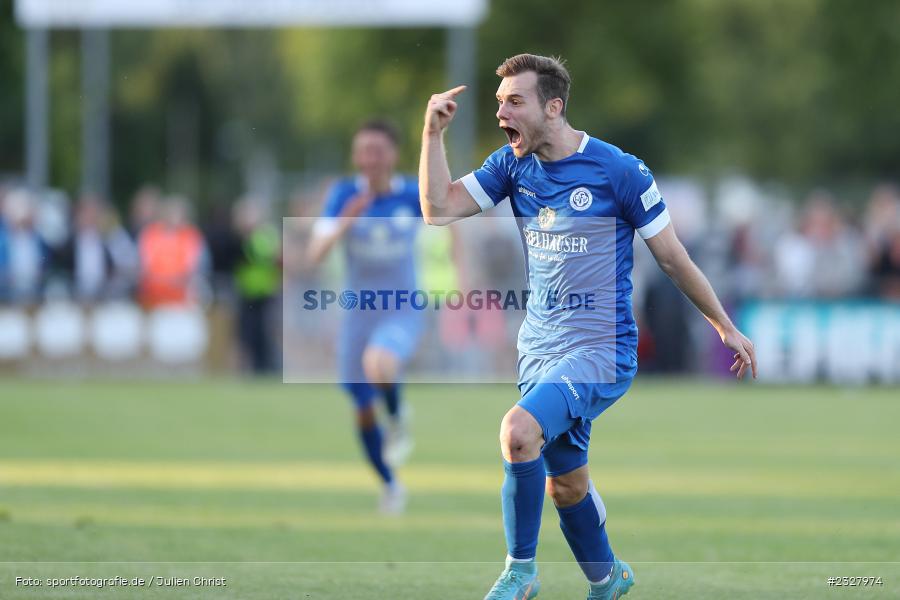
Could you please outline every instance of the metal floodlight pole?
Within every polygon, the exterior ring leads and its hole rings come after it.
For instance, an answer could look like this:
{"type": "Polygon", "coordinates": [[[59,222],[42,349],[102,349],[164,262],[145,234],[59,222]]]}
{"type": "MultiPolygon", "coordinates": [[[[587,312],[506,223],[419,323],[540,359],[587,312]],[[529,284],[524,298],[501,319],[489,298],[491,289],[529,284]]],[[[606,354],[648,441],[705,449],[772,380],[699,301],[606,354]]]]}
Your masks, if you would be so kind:
{"type": "Polygon", "coordinates": [[[472,162],[476,137],[477,83],[476,70],[477,40],[476,29],[472,27],[455,27],[447,29],[446,62],[446,69],[448,76],[448,88],[463,84],[468,86],[458,105],[457,113],[447,133],[449,161],[453,178],[458,177],[472,170],[474,166],[472,162]]]}
{"type": "Polygon", "coordinates": [[[106,29],[88,28],[81,31],[82,70],[82,190],[109,199],[110,148],[109,105],[109,35],[106,29]]]}
{"type": "Polygon", "coordinates": [[[25,141],[26,151],[26,185],[32,193],[41,193],[46,188],[48,179],[48,112],[49,106],[47,66],[48,52],[48,31],[42,28],[28,28],[26,38],[26,137],[25,141]]]}
{"type": "Polygon", "coordinates": [[[110,158],[109,41],[107,27],[250,26],[281,26],[302,24],[321,26],[430,26],[453,23],[447,30],[446,68],[451,85],[466,83],[470,88],[449,132],[450,165],[457,173],[471,170],[475,138],[477,94],[475,73],[476,39],[475,24],[481,22],[487,9],[487,0],[458,0],[450,5],[437,7],[417,0],[373,0],[371,10],[361,12],[358,0],[332,0],[328,3],[311,0],[263,0],[253,3],[207,1],[201,2],[174,2],[95,0],[85,3],[54,0],[15,0],[16,21],[28,29],[27,53],[26,162],[28,186],[36,190],[44,189],[48,182],[48,103],[47,81],[48,27],[82,27],[82,190],[108,197],[110,186],[110,158]],[[223,6],[221,13],[213,10],[219,3],[223,6]]]}

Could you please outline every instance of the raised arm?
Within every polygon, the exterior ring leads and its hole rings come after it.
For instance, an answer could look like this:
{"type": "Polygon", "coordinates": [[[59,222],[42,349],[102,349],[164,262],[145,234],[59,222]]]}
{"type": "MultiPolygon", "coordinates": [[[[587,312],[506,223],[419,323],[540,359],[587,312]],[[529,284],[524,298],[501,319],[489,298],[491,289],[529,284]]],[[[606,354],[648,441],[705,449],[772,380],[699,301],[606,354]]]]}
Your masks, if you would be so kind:
{"type": "Polygon", "coordinates": [[[419,168],[419,188],[421,208],[425,222],[431,225],[445,225],[480,212],[479,206],[460,181],[451,181],[443,140],[443,134],[455,114],[457,105],[454,99],[467,86],[459,86],[443,93],[433,95],[429,101],[426,111],[419,168]]]}
{"type": "Polygon", "coordinates": [[[322,217],[314,224],[312,235],[306,250],[305,263],[307,268],[315,268],[324,260],[338,241],[342,238],[358,216],[370,205],[374,198],[374,194],[367,192],[363,192],[350,199],[337,217],[322,217]]]}
{"type": "Polygon", "coordinates": [[[737,372],[737,378],[742,379],[747,369],[751,370],[753,377],[757,378],[757,364],[753,343],[737,329],[728,316],[707,278],[692,260],[676,235],[673,227],[670,223],[654,236],[645,240],[650,250],[661,268],[715,328],[725,346],[733,350],[735,362],[729,370],[737,372]]]}

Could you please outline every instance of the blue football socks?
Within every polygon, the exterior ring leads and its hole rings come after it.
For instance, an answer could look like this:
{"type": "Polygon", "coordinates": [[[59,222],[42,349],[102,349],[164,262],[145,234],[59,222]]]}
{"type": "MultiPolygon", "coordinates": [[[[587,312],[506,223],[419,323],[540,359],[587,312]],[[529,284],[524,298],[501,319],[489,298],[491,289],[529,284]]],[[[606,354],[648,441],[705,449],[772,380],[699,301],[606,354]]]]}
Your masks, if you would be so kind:
{"type": "Polygon", "coordinates": [[[393,479],[393,475],[390,469],[385,462],[382,455],[383,436],[380,428],[377,425],[369,429],[359,429],[359,434],[369,460],[371,464],[383,481],[387,484],[391,483],[393,479]]]}
{"type": "Polygon", "coordinates": [[[560,527],[576,559],[589,581],[595,583],[603,581],[609,574],[613,566],[614,556],[605,530],[606,512],[602,500],[591,482],[588,493],[580,502],[572,506],[557,509],[560,519],[560,527]]]}
{"type": "Polygon", "coordinates": [[[535,557],[543,505],[545,482],[545,469],[542,456],[532,461],[520,463],[511,463],[504,461],[505,476],[501,491],[502,507],[505,534],[509,556],[515,559],[531,559],[535,557]]]}
{"type": "Polygon", "coordinates": [[[395,384],[383,391],[386,409],[391,418],[395,420],[398,416],[400,407],[400,384],[395,384]]]}

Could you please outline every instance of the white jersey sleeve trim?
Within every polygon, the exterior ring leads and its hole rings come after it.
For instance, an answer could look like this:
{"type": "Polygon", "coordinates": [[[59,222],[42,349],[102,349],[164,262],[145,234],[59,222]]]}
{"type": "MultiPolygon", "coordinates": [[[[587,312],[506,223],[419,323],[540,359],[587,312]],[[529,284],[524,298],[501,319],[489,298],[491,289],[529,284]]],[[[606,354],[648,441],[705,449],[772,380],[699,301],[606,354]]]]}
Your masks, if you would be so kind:
{"type": "Polygon", "coordinates": [[[312,232],[314,237],[325,237],[334,233],[339,227],[338,219],[334,217],[319,217],[314,224],[312,232]]]}
{"type": "Polygon", "coordinates": [[[670,223],[670,216],[666,208],[661,213],[649,223],[637,229],[638,234],[645,240],[651,238],[656,235],[670,223]]]}
{"type": "Polygon", "coordinates": [[[461,180],[466,189],[476,202],[483,212],[495,206],[494,203],[484,190],[478,181],[473,171],[472,172],[464,176],[461,180]]]}
{"type": "Polygon", "coordinates": [[[583,132],[583,137],[578,149],[577,148],[577,153],[583,153],[584,149],[585,149],[588,142],[589,142],[590,136],[586,133],[588,132],[583,132]]]}

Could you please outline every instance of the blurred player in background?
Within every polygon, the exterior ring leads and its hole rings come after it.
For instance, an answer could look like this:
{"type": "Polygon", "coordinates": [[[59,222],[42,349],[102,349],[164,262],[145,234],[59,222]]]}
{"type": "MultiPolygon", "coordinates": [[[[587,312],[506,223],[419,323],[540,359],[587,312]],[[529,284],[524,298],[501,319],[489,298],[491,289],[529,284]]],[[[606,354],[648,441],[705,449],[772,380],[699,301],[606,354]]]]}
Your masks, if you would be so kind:
{"type": "Polygon", "coordinates": [[[625,594],[634,583],[632,568],[614,556],[606,534],[606,509],[589,476],[587,463],[591,421],[626,393],[637,370],[637,331],[631,309],[632,239],[637,230],[662,268],[718,331],[723,343],[733,351],[738,378],[756,368],[753,344],[734,327],[709,283],[679,242],[651,172],[639,159],[568,125],[566,114],[571,78],[560,60],[526,54],[507,59],[496,71],[502,80],[497,92],[499,123],[510,143],[493,153],[478,170],[452,182],[441,137],[456,112],[455,97],[464,90],[464,85],[431,97],[425,115],[419,178],[424,218],[431,224],[444,224],[485,211],[509,197],[525,246],[530,295],[519,337],[519,387],[522,398],[502,419],[500,437],[506,472],[501,494],[508,553],[506,567],[485,600],[520,600],[534,598],[539,590],[535,560],[545,486],[556,506],[562,531],[589,582],[588,599],[613,599],[625,594]],[[564,291],[597,289],[603,262],[614,268],[615,286],[597,292],[614,311],[614,322],[603,322],[604,311],[540,300],[564,291]],[[604,223],[615,224],[605,235],[597,230],[604,223]]]}
{"type": "MultiPolygon", "coordinates": [[[[357,293],[363,290],[416,290],[414,249],[416,233],[421,220],[417,183],[414,179],[395,174],[398,138],[395,129],[385,121],[373,120],[363,125],[355,134],[352,145],[352,161],[359,175],[340,180],[332,187],[321,216],[315,225],[307,256],[310,263],[319,264],[339,240],[343,242],[346,264],[345,289],[357,293]]],[[[401,399],[399,380],[404,366],[416,348],[423,326],[421,311],[415,311],[408,302],[400,309],[378,310],[346,309],[338,343],[339,375],[343,385],[354,401],[359,435],[369,461],[385,485],[380,505],[381,512],[396,514],[405,510],[406,491],[397,480],[393,468],[405,461],[413,447],[408,426],[408,411],[401,399]],[[383,433],[376,416],[375,399],[380,396],[384,400],[387,416],[387,436],[383,433]]]]}

